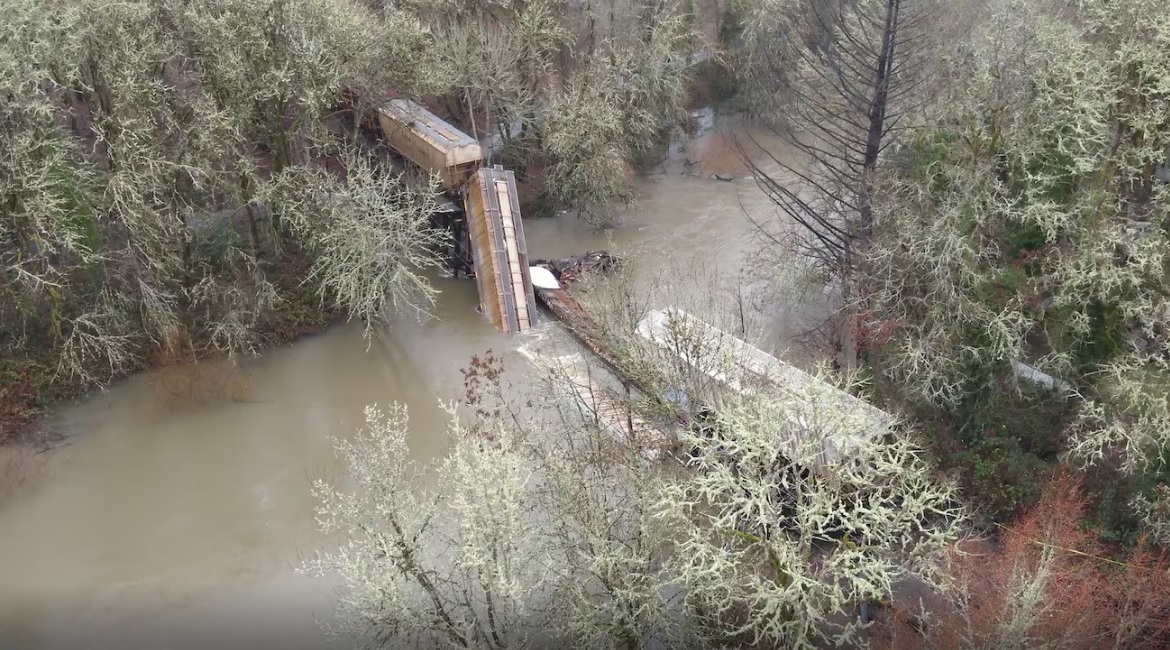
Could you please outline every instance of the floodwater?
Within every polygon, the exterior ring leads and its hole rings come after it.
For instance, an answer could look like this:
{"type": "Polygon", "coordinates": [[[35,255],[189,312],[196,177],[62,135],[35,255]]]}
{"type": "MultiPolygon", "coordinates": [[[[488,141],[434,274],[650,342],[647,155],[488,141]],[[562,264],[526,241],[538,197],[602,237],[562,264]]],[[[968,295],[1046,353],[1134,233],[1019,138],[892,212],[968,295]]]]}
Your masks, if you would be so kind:
{"type": "MultiPolygon", "coordinates": [[[[360,423],[364,404],[398,401],[408,404],[412,419],[411,453],[420,461],[440,457],[446,448],[440,400],[459,399],[463,369],[472,355],[490,348],[505,353],[513,373],[525,363],[514,351],[523,341],[495,333],[476,312],[474,281],[437,279],[442,292],[431,321],[396,323],[367,342],[356,324],[342,326],[247,362],[230,378],[235,388],[204,404],[185,403],[175,382],[217,382],[218,373],[195,373],[194,380],[154,374],[137,377],[62,413],[52,424],[70,443],[50,454],[48,476],[36,490],[0,507],[0,648],[313,648],[325,641],[313,617],[329,617],[332,583],[295,574],[300,556],[332,543],[314,529],[310,479],[339,475],[345,470],[333,458],[329,437],[349,435],[360,423]]],[[[636,269],[646,274],[669,258],[708,263],[734,274],[753,247],[746,210],[761,216],[773,210],[718,140],[718,131],[675,151],[661,173],[638,181],[640,201],[611,233],[597,233],[570,217],[525,222],[531,258],[553,258],[601,248],[637,252],[636,269]],[[735,178],[728,183],[713,178],[712,173],[735,178]]],[[[803,325],[795,311],[768,309],[772,343],[788,343],[803,325]]]]}

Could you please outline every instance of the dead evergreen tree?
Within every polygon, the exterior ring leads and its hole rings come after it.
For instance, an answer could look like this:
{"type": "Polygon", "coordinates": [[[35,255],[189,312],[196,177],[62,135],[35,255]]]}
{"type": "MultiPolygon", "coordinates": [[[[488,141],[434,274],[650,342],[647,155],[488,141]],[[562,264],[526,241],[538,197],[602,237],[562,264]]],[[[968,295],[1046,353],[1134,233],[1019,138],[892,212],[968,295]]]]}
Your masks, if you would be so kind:
{"type": "MultiPolygon", "coordinates": [[[[860,257],[874,230],[873,196],[875,171],[881,159],[911,126],[924,101],[925,64],[933,38],[930,32],[938,4],[933,0],[792,0],[786,12],[769,3],[748,14],[745,36],[749,51],[745,69],[759,95],[748,98],[763,123],[782,145],[771,145],[749,135],[736,146],[758,185],[780,209],[777,218],[767,221],[753,219],[770,253],[798,252],[809,260],[814,271],[844,292],[843,301],[849,305],[860,257]]],[[[831,343],[851,364],[856,353],[847,318],[839,318],[832,329],[831,343]]]]}

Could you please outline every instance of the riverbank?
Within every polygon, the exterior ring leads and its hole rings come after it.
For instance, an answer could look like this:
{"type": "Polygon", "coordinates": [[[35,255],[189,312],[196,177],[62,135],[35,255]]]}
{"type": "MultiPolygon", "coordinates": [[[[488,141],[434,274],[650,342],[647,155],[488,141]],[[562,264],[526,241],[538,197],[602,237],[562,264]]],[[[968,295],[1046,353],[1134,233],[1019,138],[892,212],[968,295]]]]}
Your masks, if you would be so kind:
{"type": "MultiPolygon", "coordinates": [[[[33,447],[42,450],[60,441],[60,436],[43,424],[57,409],[104,387],[59,374],[49,348],[26,345],[0,359],[0,447],[9,445],[33,447]]],[[[322,301],[312,287],[303,284],[311,263],[304,255],[289,255],[269,272],[282,300],[278,307],[266,316],[256,333],[257,351],[271,349],[323,331],[331,325],[345,320],[345,313],[322,301]]],[[[228,355],[210,346],[207,342],[188,339],[181,343],[155,347],[138,357],[138,363],[110,376],[104,386],[145,371],[193,366],[197,362],[226,359],[228,355]]]]}

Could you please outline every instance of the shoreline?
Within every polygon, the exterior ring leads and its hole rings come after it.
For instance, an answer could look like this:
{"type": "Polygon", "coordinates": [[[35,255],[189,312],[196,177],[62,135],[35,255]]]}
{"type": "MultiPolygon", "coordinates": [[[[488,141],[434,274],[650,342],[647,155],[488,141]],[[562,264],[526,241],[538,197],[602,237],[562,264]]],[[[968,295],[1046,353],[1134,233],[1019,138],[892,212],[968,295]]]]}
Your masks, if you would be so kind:
{"type": "MultiPolygon", "coordinates": [[[[51,450],[54,444],[62,441],[65,436],[44,426],[60,411],[135,375],[172,368],[188,368],[228,359],[228,353],[212,349],[198,349],[189,345],[189,354],[178,355],[155,349],[133,367],[110,377],[103,384],[87,384],[74,379],[60,380],[55,378],[49,361],[30,355],[0,361],[0,377],[5,377],[5,384],[0,389],[0,448],[30,446],[39,452],[51,450]]],[[[267,327],[257,333],[258,343],[250,358],[322,333],[330,328],[347,321],[347,314],[323,304],[317,299],[303,294],[291,297],[273,316],[267,327]]]]}

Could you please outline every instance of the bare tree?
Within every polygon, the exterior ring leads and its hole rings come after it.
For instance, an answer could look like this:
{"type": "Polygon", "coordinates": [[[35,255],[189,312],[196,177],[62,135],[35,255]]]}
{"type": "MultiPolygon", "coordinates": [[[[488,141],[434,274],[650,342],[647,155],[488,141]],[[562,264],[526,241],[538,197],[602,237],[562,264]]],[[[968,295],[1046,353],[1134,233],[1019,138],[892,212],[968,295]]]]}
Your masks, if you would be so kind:
{"type": "Polygon", "coordinates": [[[1166,602],[1170,583],[1170,559],[1165,550],[1142,541],[1118,554],[1085,524],[1089,507],[1080,480],[1062,471],[1050,481],[1039,504],[1000,530],[996,541],[967,539],[954,547],[948,570],[958,587],[950,599],[933,599],[935,606],[921,613],[917,603],[895,600],[892,617],[884,622],[877,649],[972,650],[1043,648],[1075,650],[1163,647],[1170,641],[1170,618],[1166,602]]]}
{"type": "MultiPolygon", "coordinates": [[[[754,48],[744,65],[751,85],[756,86],[755,107],[771,131],[792,151],[778,151],[750,136],[736,143],[741,156],[748,164],[758,185],[779,208],[783,219],[755,224],[769,246],[779,251],[795,250],[809,257],[828,279],[842,283],[844,291],[861,261],[859,253],[867,247],[875,226],[873,199],[875,172],[883,156],[900,141],[921,106],[925,64],[933,42],[930,34],[939,4],[931,0],[795,0],[782,10],[771,3],[749,13],[748,47],[754,48]]],[[[848,328],[840,329],[841,346],[848,347],[848,328]]]]}
{"type": "Polygon", "coordinates": [[[719,273],[667,261],[639,281],[624,273],[591,283],[583,299],[599,321],[597,329],[623,370],[647,392],[631,405],[646,420],[685,423],[675,430],[686,469],[662,491],[662,516],[672,522],[671,584],[682,591],[687,619],[699,622],[704,646],[771,644],[780,647],[817,647],[821,642],[845,643],[859,635],[860,622],[839,615],[864,602],[886,599],[894,582],[912,576],[939,585],[938,562],[963,519],[954,485],[938,481],[912,436],[896,419],[849,395],[862,389],[856,377],[841,378],[821,366],[805,373],[785,363],[768,363],[761,351],[741,344],[760,340],[759,328],[751,325],[734,298],[713,299],[723,279],[719,273]],[[677,308],[690,317],[667,317],[662,331],[649,335],[646,316],[677,308]]]}
{"type": "Polygon", "coordinates": [[[1168,60],[1166,50],[1148,45],[1166,38],[1166,7],[1150,0],[1130,0],[1108,4],[1089,3],[1071,13],[1065,2],[1001,5],[967,45],[970,57],[954,62],[966,75],[932,123],[931,135],[919,141],[887,179],[880,207],[885,231],[868,260],[874,272],[873,321],[895,322],[897,331],[883,353],[883,371],[910,398],[953,410],[972,393],[986,394],[996,378],[1010,378],[1012,361],[1028,356],[1042,370],[1068,383],[1053,384],[1079,404],[1079,417],[1070,430],[1060,432],[1075,459],[1092,463],[1119,458],[1128,471],[1141,471],[1165,446],[1170,418],[1163,382],[1170,346],[1165,275],[1166,230],[1151,225],[1164,217],[1167,184],[1157,176],[1170,148],[1166,92],[1154,89],[1168,60]],[[1147,24],[1137,17],[1146,12],[1161,18],[1147,24]]]}
{"type": "Polygon", "coordinates": [[[613,218],[612,203],[631,198],[632,161],[661,141],[661,136],[684,116],[688,61],[697,39],[686,2],[678,0],[603,0],[581,3],[560,3],[549,0],[473,2],[462,0],[417,0],[403,4],[431,26],[435,34],[446,92],[441,94],[451,114],[466,116],[474,136],[503,145],[498,153],[519,164],[540,167],[538,189],[550,205],[577,210],[582,217],[604,226],[613,218]]]}

